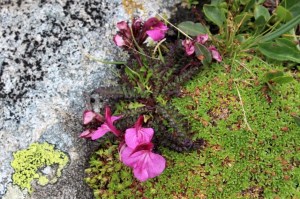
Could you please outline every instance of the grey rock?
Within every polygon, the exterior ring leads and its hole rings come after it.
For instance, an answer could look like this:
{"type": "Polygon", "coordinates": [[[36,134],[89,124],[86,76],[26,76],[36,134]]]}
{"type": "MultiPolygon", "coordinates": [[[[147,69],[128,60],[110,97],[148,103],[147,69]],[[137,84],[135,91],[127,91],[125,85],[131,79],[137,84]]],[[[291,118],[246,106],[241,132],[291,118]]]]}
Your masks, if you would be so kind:
{"type": "MultiPolygon", "coordinates": [[[[116,33],[115,24],[119,21],[131,18],[124,11],[121,0],[33,0],[0,0],[0,131],[0,198],[16,188],[6,189],[11,186],[13,170],[9,163],[13,160],[13,152],[26,148],[33,142],[48,142],[55,145],[57,149],[66,152],[70,158],[70,163],[63,171],[62,177],[53,185],[49,184],[44,187],[38,186],[30,198],[57,198],[61,199],[76,198],[81,199],[92,198],[91,190],[86,186],[83,180],[88,158],[98,144],[79,139],[78,136],[82,130],[81,121],[81,114],[85,108],[84,104],[83,91],[88,92],[99,86],[116,84],[113,65],[104,65],[86,59],[84,54],[90,54],[100,59],[111,60],[123,60],[127,57],[120,49],[116,48],[112,41],[112,35],[116,33]]],[[[143,4],[144,10],[136,12],[143,17],[153,15],[157,12],[169,13],[170,8],[181,0],[171,1],[156,0],[152,1],[140,0],[139,3],[143,4]]]]}

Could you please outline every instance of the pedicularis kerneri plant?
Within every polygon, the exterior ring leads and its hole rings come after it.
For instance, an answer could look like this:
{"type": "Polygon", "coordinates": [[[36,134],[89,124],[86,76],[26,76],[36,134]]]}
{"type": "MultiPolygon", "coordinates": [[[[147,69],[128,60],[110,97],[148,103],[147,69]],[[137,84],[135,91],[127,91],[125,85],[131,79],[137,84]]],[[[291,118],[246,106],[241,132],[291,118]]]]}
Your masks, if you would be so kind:
{"type": "Polygon", "coordinates": [[[134,128],[128,128],[125,132],[125,134],[119,130],[113,125],[114,121],[122,118],[122,116],[112,116],[110,108],[106,106],[105,115],[105,119],[99,114],[92,111],[85,111],[83,117],[83,123],[86,125],[92,125],[79,136],[85,138],[90,138],[93,140],[99,139],[107,133],[110,132],[114,134],[119,139],[120,143],[119,147],[122,162],[133,169],[135,177],[141,181],[143,181],[161,174],[165,167],[165,159],[161,156],[152,152],[153,146],[151,142],[154,132],[153,128],[143,128],[142,125],[144,119],[141,115],[135,124],[134,128]]]}
{"type": "MultiPolygon", "coordinates": [[[[153,17],[144,22],[139,18],[133,18],[131,25],[124,21],[117,23],[118,32],[113,38],[114,43],[129,53],[130,57],[127,63],[121,66],[119,76],[120,82],[119,87],[101,87],[94,90],[93,94],[98,93],[99,97],[109,101],[105,109],[105,116],[90,110],[86,110],[83,115],[83,123],[86,129],[79,137],[96,140],[111,132],[117,139],[119,143],[119,148],[120,160],[126,165],[132,168],[135,177],[142,182],[155,177],[161,174],[165,168],[166,164],[166,160],[160,155],[156,153],[158,148],[155,146],[164,146],[180,152],[196,149],[200,149],[206,143],[201,139],[193,139],[193,134],[189,122],[182,116],[178,112],[171,104],[171,98],[185,95],[182,91],[181,86],[199,72],[201,66],[211,63],[212,58],[219,62],[223,59],[215,47],[211,45],[207,34],[203,34],[197,35],[194,39],[188,36],[183,38],[171,38],[169,42],[166,37],[168,33],[169,29],[165,23],[154,17],[153,17]],[[110,107],[121,115],[113,117],[110,107]],[[154,46],[149,45],[151,42],[154,46]]],[[[176,27],[173,31],[177,31],[176,27]]]]}

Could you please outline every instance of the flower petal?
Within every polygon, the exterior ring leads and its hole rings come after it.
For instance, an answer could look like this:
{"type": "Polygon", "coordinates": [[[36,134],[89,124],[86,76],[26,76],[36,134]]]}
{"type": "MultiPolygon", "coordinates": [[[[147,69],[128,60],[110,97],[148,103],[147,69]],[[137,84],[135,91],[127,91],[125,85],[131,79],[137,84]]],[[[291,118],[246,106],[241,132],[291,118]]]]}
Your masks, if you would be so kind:
{"type": "Polygon", "coordinates": [[[112,123],[113,122],[117,120],[122,118],[124,116],[121,115],[119,116],[112,116],[111,119],[112,123]]]}
{"type": "Polygon", "coordinates": [[[136,128],[130,128],[126,130],[125,135],[125,141],[126,143],[129,147],[134,149],[138,144],[139,146],[137,132],[136,133],[136,128]]]}
{"type": "Polygon", "coordinates": [[[166,26],[162,28],[155,28],[151,30],[146,31],[147,35],[153,39],[155,41],[159,41],[165,37],[165,34],[168,29],[166,26]]]}
{"type": "Polygon", "coordinates": [[[101,115],[90,110],[86,110],[83,114],[83,123],[84,125],[88,124],[94,120],[94,119],[100,121],[98,122],[103,122],[104,120],[104,119],[101,115]]]}
{"type": "Polygon", "coordinates": [[[123,21],[117,23],[117,27],[119,30],[123,30],[127,31],[130,30],[128,25],[127,22],[123,21]]]}
{"type": "Polygon", "coordinates": [[[94,140],[98,139],[103,136],[108,132],[110,131],[110,130],[106,123],[105,123],[100,126],[102,127],[100,127],[94,132],[93,133],[92,135],[91,133],[91,139],[94,140]]]}
{"type": "Polygon", "coordinates": [[[85,138],[90,138],[92,133],[95,132],[89,129],[88,129],[84,131],[80,134],[80,136],[78,137],[85,138]]]}
{"type": "Polygon", "coordinates": [[[125,45],[125,41],[124,41],[123,37],[117,34],[117,35],[114,36],[113,40],[116,45],[120,47],[125,45]]]}
{"type": "Polygon", "coordinates": [[[144,121],[144,119],[143,115],[141,115],[136,122],[134,128],[130,128],[126,130],[125,135],[125,141],[127,145],[131,148],[136,148],[136,146],[142,144],[151,142],[152,136],[153,138],[154,130],[151,128],[143,128],[142,125],[144,121]]]}
{"type": "Polygon", "coordinates": [[[132,168],[135,176],[138,180],[142,181],[142,182],[147,180],[147,179],[155,177],[161,174],[165,168],[166,161],[163,157],[157,154],[151,152],[153,145],[152,143],[148,143],[137,146],[135,150],[127,146],[121,152],[121,159],[124,164],[132,168]],[[143,149],[141,150],[138,149],[143,149]]]}
{"type": "Polygon", "coordinates": [[[151,128],[141,128],[137,130],[136,128],[130,128],[126,130],[125,137],[125,141],[128,146],[133,149],[137,147],[138,145],[150,142],[153,136],[154,132],[155,131],[151,128]]]}
{"type": "Polygon", "coordinates": [[[213,58],[219,62],[223,61],[222,60],[222,58],[220,54],[215,47],[216,46],[210,46],[208,49],[211,51],[212,55],[213,58]]]}
{"type": "Polygon", "coordinates": [[[126,148],[122,148],[122,151],[120,151],[121,155],[121,159],[122,161],[125,165],[133,168],[138,160],[138,157],[137,159],[135,158],[130,157],[133,151],[133,149],[128,147],[124,147],[126,148]]]}
{"type": "Polygon", "coordinates": [[[122,133],[113,125],[113,122],[121,118],[123,116],[111,116],[111,111],[109,107],[106,107],[105,114],[105,116],[106,124],[109,130],[110,131],[116,135],[117,136],[118,136],[122,133]]]}
{"type": "Polygon", "coordinates": [[[126,38],[130,38],[131,36],[131,31],[129,27],[127,22],[123,21],[117,23],[117,27],[120,31],[121,35],[125,36],[126,38]]]}
{"type": "Polygon", "coordinates": [[[87,112],[86,110],[83,114],[83,124],[85,125],[89,123],[95,118],[96,114],[92,111],[87,110],[87,112]]]}
{"type": "Polygon", "coordinates": [[[144,25],[144,28],[143,28],[147,35],[153,39],[154,41],[158,41],[164,38],[165,36],[166,31],[167,33],[168,28],[165,24],[156,18],[154,17],[152,17],[147,20],[144,25]]]}
{"type": "Polygon", "coordinates": [[[139,136],[140,134],[139,140],[137,140],[141,143],[139,144],[150,142],[153,136],[154,132],[153,128],[140,128],[138,134],[139,136]]]}
{"type": "Polygon", "coordinates": [[[209,39],[209,38],[208,34],[199,34],[198,36],[197,34],[196,40],[198,43],[203,44],[209,39]]]}
{"type": "Polygon", "coordinates": [[[195,52],[195,48],[193,42],[191,40],[187,39],[186,39],[182,41],[182,45],[186,48],[185,49],[187,55],[191,55],[195,52]]]}
{"type": "Polygon", "coordinates": [[[148,162],[148,169],[149,177],[152,178],[153,178],[161,174],[165,168],[166,162],[166,161],[161,155],[157,154],[151,152],[149,155],[150,155],[150,158],[148,162]]]}
{"type": "Polygon", "coordinates": [[[139,181],[143,182],[150,178],[149,175],[149,174],[147,170],[140,167],[136,167],[138,168],[134,168],[133,173],[134,171],[134,175],[139,181]]]}
{"type": "MultiPolygon", "coordinates": [[[[136,178],[142,182],[143,182],[149,179],[149,178],[153,178],[161,174],[165,168],[165,159],[161,156],[157,154],[153,153],[149,151],[140,151],[140,155],[136,157],[139,157],[139,161],[135,165],[133,169],[134,169],[134,174],[136,178]]],[[[134,154],[134,155],[139,153],[139,152],[135,153],[134,154]]]]}

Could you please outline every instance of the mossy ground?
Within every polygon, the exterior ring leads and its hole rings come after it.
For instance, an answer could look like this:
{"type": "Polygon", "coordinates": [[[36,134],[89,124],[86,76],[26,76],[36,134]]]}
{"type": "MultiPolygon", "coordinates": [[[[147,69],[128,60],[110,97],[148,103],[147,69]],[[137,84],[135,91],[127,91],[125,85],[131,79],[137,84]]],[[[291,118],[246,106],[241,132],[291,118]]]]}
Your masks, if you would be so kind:
{"type": "MultiPolygon", "coordinates": [[[[204,138],[208,144],[203,151],[196,151],[189,153],[178,153],[165,149],[161,149],[163,155],[167,160],[167,167],[161,176],[142,183],[134,182],[129,188],[134,198],[244,198],[300,198],[300,147],[298,143],[300,136],[300,129],[296,124],[292,116],[300,112],[300,93],[299,74],[287,70],[295,79],[292,83],[276,85],[277,93],[273,91],[267,91],[265,85],[264,74],[271,70],[286,70],[281,65],[270,65],[256,58],[237,61],[225,60],[220,64],[215,64],[206,68],[193,80],[189,82],[183,90],[184,96],[173,101],[178,110],[187,117],[195,133],[194,138],[204,138]],[[245,116],[247,120],[249,125],[246,125],[245,116]]],[[[115,195],[111,198],[124,198],[120,195],[115,195]]]]}

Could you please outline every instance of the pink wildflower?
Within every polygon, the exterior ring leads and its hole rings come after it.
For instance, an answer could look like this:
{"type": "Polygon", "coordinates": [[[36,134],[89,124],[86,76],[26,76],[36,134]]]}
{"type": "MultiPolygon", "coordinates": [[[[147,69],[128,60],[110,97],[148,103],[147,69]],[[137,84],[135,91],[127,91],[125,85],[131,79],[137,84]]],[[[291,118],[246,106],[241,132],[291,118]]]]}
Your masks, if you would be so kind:
{"type": "Polygon", "coordinates": [[[100,121],[100,115],[91,111],[84,114],[84,124],[89,123],[95,118],[99,123],[99,121],[104,122],[100,127],[100,124],[99,124],[97,129],[94,128],[88,129],[81,133],[80,137],[85,138],[90,138],[93,140],[95,140],[101,137],[107,133],[107,132],[111,132],[117,136],[118,136],[122,133],[113,125],[113,122],[121,118],[123,116],[113,116],[111,115],[111,111],[109,107],[106,107],[105,116],[105,122],[102,116],[100,121]]]}
{"type": "Polygon", "coordinates": [[[93,129],[89,129],[85,130],[85,131],[81,133],[79,137],[82,138],[91,138],[92,134],[96,131],[93,129]]]}
{"type": "Polygon", "coordinates": [[[95,120],[100,121],[100,122],[104,121],[104,119],[101,115],[90,110],[86,110],[83,114],[83,124],[86,125],[90,123],[95,120]]]}
{"type": "MultiPolygon", "coordinates": [[[[95,126],[100,126],[101,123],[105,121],[104,120],[103,116],[90,110],[85,110],[83,114],[83,123],[84,125],[95,126]]],[[[90,138],[93,133],[94,133],[96,129],[92,128],[90,128],[81,133],[80,137],[83,138],[90,138]]]]}
{"type": "Polygon", "coordinates": [[[130,46],[131,42],[131,32],[130,28],[127,23],[128,22],[122,21],[117,23],[117,27],[119,30],[119,31],[113,38],[114,43],[118,46],[130,46]]]}
{"type": "Polygon", "coordinates": [[[134,128],[130,128],[126,130],[125,137],[125,141],[127,145],[131,148],[135,148],[138,145],[143,143],[147,143],[151,141],[152,137],[153,137],[154,131],[152,128],[143,128],[142,125],[144,118],[143,116],[140,116],[135,124],[134,128]]]}
{"type": "Polygon", "coordinates": [[[118,136],[122,133],[113,125],[113,122],[121,118],[123,116],[113,116],[111,115],[111,111],[109,107],[106,107],[105,116],[105,122],[91,135],[91,139],[94,140],[95,140],[103,136],[108,132],[111,132],[117,136],[118,136]]]}
{"type": "Polygon", "coordinates": [[[143,24],[142,20],[139,18],[133,18],[132,23],[132,29],[133,35],[137,38],[135,39],[139,39],[136,37],[139,37],[139,34],[141,31],[143,24]]]}
{"type": "Polygon", "coordinates": [[[153,147],[153,143],[145,143],[140,145],[139,145],[134,149],[133,149],[129,147],[125,147],[121,152],[121,159],[124,164],[132,168],[133,168],[134,175],[136,178],[142,182],[145,181],[150,178],[153,178],[161,174],[165,168],[165,164],[166,162],[164,158],[160,155],[156,154],[152,152],[153,147]]]}
{"type": "Polygon", "coordinates": [[[113,38],[114,43],[118,46],[121,47],[121,46],[125,46],[125,42],[123,38],[123,37],[118,34],[116,34],[113,38]]]}
{"type": "Polygon", "coordinates": [[[219,62],[223,61],[222,60],[222,58],[220,54],[215,47],[216,46],[211,46],[208,48],[211,53],[212,53],[212,57],[219,62]]]}
{"type": "Polygon", "coordinates": [[[152,17],[147,20],[144,25],[144,29],[146,30],[146,34],[150,37],[155,41],[158,41],[164,38],[166,33],[168,29],[168,27],[162,22],[156,18],[154,17],[152,17]]]}
{"type": "Polygon", "coordinates": [[[127,37],[128,38],[132,37],[131,36],[131,32],[130,28],[127,23],[128,22],[122,21],[117,23],[117,27],[123,35],[127,37]]]}
{"type": "Polygon", "coordinates": [[[195,48],[193,42],[191,40],[187,39],[186,39],[182,41],[182,45],[186,48],[185,49],[187,55],[191,55],[195,52],[195,48]]]}
{"type": "Polygon", "coordinates": [[[199,34],[198,36],[197,34],[196,40],[198,43],[203,44],[209,39],[209,38],[208,34],[199,34]]]}

